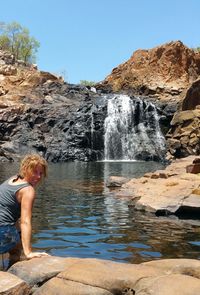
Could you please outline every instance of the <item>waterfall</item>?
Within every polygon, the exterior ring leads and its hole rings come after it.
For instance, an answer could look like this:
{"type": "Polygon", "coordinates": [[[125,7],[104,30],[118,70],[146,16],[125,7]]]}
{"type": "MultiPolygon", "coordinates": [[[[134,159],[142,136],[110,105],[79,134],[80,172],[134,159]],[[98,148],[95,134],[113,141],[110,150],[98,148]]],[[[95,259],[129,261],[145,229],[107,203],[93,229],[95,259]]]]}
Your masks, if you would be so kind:
{"type": "Polygon", "coordinates": [[[95,148],[94,147],[94,132],[95,128],[94,121],[94,112],[93,114],[94,110],[94,106],[92,106],[91,111],[91,115],[90,113],[91,119],[91,133],[90,131],[91,135],[91,149],[95,148]]]}
{"type": "Polygon", "coordinates": [[[105,132],[104,139],[104,148],[105,160],[124,160],[147,159],[151,159],[162,160],[166,150],[165,139],[161,132],[159,124],[159,117],[156,108],[152,103],[145,101],[140,98],[131,99],[128,95],[116,95],[108,100],[107,109],[107,116],[104,123],[104,128],[105,132]]]}

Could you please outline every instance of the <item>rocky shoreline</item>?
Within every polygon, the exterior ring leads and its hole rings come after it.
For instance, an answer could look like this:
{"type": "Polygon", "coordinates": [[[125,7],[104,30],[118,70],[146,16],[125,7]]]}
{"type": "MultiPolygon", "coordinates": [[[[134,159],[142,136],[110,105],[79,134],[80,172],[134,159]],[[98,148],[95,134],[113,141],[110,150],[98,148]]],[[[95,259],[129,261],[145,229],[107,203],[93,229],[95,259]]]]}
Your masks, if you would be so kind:
{"type": "Polygon", "coordinates": [[[50,256],[43,258],[37,258],[27,261],[19,262],[14,265],[6,272],[0,272],[0,294],[19,295],[25,295],[29,294],[40,295],[110,295],[121,295],[125,294],[130,295],[168,295],[198,295],[200,292],[200,261],[193,259],[166,259],[147,262],[139,264],[129,264],[90,258],[66,258],[50,256]]]}
{"type": "MultiPolygon", "coordinates": [[[[84,258],[47,256],[49,257],[37,258],[16,263],[6,272],[0,271],[0,294],[19,295],[33,294],[36,295],[68,295],[84,295],[88,294],[93,295],[121,295],[125,294],[129,295],[133,294],[138,295],[196,295],[200,294],[200,261],[197,259],[183,259],[179,258],[154,260],[138,264],[122,263],[99,259],[91,258],[84,258]]],[[[141,178],[129,180],[125,178],[111,177],[107,184],[117,196],[132,197],[132,206],[137,210],[141,210],[159,214],[171,215],[184,210],[192,214],[200,210],[199,166],[199,159],[194,156],[173,161],[166,169],[146,174],[141,178]]]]}
{"type": "Polygon", "coordinates": [[[136,179],[138,178],[129,179],[113,176],[108,180],[107,185],[115,195],[123,197],[131,197],[131,206],[137,210],[140,210],[153,213],[164,216],[174,214],[178,216],[186,214],[189,215],[196,215],[200,213],[200,175],[198,174],[200,167],[199,163],[193,164],[193,162],[200,160],[195,156],[189,156],[185,158],[175,160],[163,170],[159,170],[151,173],[146,173],[143,177],[136,179]],[[191,171],[191,167],[197,167],[195,170],[191,171]],[[192,173],[188,173],[189,169],[192,173]]]}

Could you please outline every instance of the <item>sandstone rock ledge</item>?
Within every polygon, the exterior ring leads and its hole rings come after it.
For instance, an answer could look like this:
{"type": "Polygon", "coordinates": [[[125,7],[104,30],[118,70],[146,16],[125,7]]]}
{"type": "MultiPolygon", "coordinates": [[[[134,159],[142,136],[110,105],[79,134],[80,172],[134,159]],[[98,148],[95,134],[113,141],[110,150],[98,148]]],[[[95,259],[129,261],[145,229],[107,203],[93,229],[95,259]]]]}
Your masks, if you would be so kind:
{"type": "Polygon", "coordinates": [[[107,186],[115,189],[112,192],[117,195],[131,198],[131,205],[136,209],[154,213],[157,215],[165,215],[174,214],[178,216],[197,216],[200,212],[200,174],[188,173],[186,168],[199,159],[195,156],[190,156],[188,157],[176,160],[163,170],[159,170],[152,173],[147,173],[142,177],[138,179],[134,178],[125,180],[126,179],[113,176],[108,180],[107,186]]]}
{"type": "Polygon", "coordinates": [[[0,272],[0,294],[13,295],[24,295],[28,294],[41,295],[121,295],[125,294],[129,295],[133,294],[138,295],[196,295],[200,294],[200,261],[193,259],[169,259],[159,260],[138,264],[130,264],[90,258],[65,258],[53,256],[37,258],[27,261],[18,262],[9,269],[8,272],[0,272]]]}

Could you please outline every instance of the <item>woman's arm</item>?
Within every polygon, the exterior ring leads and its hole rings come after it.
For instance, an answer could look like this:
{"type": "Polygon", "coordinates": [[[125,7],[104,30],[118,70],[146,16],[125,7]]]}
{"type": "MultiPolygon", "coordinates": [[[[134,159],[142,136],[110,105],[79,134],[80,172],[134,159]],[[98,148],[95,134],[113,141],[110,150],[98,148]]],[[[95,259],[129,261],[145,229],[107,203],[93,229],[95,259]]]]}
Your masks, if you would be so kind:
{"type": "Polygon", "coordinates": [[[43,252],[32,252],[31,240],[32,234],[32,210],[35,198],[35,192],[34,187],[31,186],[21,189],[20,193],[21,205],[21,234],[22,244],[25,256],[28,258],[38,257],[42,256],[49,255],[43,252]]]}
{"type": "Polygon", "coordinates": [[[32,227],[32,209],[35,198],[35,190],[31,187],[27,187],[21,190],[21,234],[22,244],[25,256],[28,257],[28,256],[32,251],[31,245],[32,227]]]}

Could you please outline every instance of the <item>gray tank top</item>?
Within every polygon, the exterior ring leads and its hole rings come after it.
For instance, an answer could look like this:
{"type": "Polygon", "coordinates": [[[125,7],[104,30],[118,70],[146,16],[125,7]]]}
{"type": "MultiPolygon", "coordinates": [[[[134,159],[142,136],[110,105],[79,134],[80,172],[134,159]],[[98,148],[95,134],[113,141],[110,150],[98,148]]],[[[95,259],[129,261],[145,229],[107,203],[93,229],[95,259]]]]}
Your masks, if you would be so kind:
{"type": "Polygon", "coordinates": [[[16,198],[16,193],[21,189],[30,185],[29,183],[25,183],[16,185],[13,185],[9,184],[10,179],[3,182],[0,186],[0,226],[5,225],[14,225],[16,221],[20,218],[21,208],[16,198]]]}

